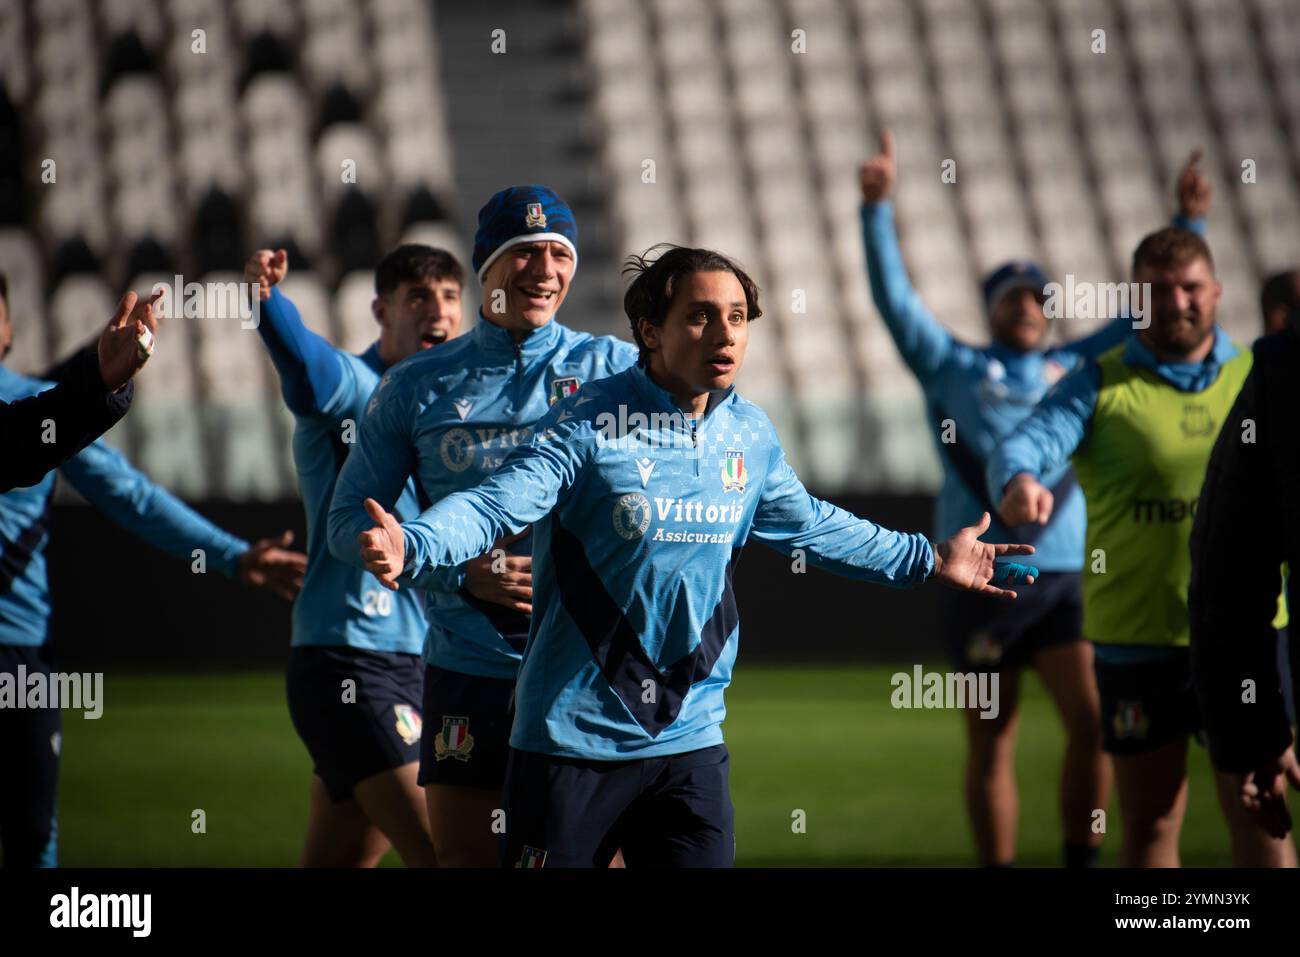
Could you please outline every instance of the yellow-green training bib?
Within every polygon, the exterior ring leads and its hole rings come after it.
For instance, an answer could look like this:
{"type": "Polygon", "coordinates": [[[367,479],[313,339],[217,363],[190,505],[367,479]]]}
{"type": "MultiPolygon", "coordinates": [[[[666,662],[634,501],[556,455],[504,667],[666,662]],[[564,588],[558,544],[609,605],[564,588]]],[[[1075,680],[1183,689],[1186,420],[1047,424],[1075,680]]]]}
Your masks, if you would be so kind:
{"type": "Polygon", "coordinates": [[[1252,365],[1252,352],[1246,348],[1222,365],[1215,383],[1200,393],[1182,392],[1148,369],[1130,366],[1123,361],[1123,344],[1099,356],[1100,386],[1090,432],[1073,457],[1074,470],[1086,499],[1087,522],[1083,588],[1085,637],[1099,643],[1186,646],[1189,642],[1187,596],[1191,567],[1189,540],[1195,510],[1213,445],[1252,365]]]}

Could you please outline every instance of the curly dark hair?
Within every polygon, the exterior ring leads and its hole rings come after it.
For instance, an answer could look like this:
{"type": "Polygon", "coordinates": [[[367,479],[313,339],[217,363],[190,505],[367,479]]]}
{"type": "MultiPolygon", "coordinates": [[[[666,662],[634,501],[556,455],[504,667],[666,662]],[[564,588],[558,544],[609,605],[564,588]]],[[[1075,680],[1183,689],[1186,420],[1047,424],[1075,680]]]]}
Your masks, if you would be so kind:
{"type": "Polygon", "coordinates": [[[679,277],[691,273],[724,271],[732,273],[740,283],[745,293],[747,321],[761,317],[758,287],[749,275],[734,261],[725,255],[709,249],[685,247],[669,243],[662,243],[651,247],[642,254],[628,256],[622,268],[622,275],[635,275],[624,296],[624,310],[630,322],[634,339],[640,351],[640,365],[648,361],[649,352],[640,334],[639,321],[644,319],[656,326],[662,326],[668,313],[679,277]]]}

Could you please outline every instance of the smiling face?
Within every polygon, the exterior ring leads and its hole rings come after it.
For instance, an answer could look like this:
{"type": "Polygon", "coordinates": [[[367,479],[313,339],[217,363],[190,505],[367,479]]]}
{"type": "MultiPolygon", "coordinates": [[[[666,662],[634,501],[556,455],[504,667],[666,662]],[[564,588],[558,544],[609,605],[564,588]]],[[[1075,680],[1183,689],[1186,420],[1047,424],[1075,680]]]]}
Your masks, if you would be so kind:
{"type": "Polygon", "coordinates": [[[459,333],[462,317],[461,287],[451,278],[429,278],[418,281],[402,280],[395,289],[376,298],[372,304],[372,310],[381,327],[380,353],[387,364],[391,365],[415,353],[452,339],[459,333]]]}
{"type": "Polygon", "coordinates": [[[566,296],[576,263],[572,252],[566,244],[556,241],[541,241],[517,244],[508,248],[492,263],[484,277],[483,286],[484,295],[483,316],[495,324],[513,332],[525,335],[551,321],[566,296]]]}
{"type": "Polygon", "coordinates": [[[667,314],[660,326],[646,319],[639,320],[638,331],[649,353],[648,370],[652,378],[673,395],[688,411],[703,412],[709,394],[730,388],[743,362],[747,344],[749,321],[745,291],[737,277],[729,270],[684,273],[678,279],[667,314]]]}
{"type": "Polygon", "coordinates": [[[1180,264],[1161,266],[1142,263],[1134,272],[1134,281],[1140,284],[1150,283],[1150,300],[1147,304],[1150,326],[1138,334],[1146,345],[1162,359],[1174,361],[1203,359],[1212,344],[1216,310],[1222,287],[1215,277],[1210,263],[1204,257],[1198,256],[1180,264]]]}
{"type": "Polygon", "coordinates": [[[996,304],[991,315],[991,332],[995,341],[1011,349],[1022,352],[1034,351],[1042,348],[1047,337],[1049,324],[1043,309],[1043,299],[1037,291],[1029,288],[1015,288],[1003,295],[996,304]]]}

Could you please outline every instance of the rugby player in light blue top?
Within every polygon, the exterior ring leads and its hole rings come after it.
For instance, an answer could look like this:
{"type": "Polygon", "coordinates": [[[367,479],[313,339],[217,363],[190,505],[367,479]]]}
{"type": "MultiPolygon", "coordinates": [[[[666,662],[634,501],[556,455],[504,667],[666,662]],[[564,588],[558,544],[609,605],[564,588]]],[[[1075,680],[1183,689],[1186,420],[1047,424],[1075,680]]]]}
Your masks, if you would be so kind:
{"type": "MultiPolygon", "coordinates": [[[[59,470],[72,486],[111,520],[155,547],[189,563],[196,563],[202,550],[203,565],[291,599],[301,584],[306,556],[282,549],[292,536],[249,543],[218,528],[131,466],[120,453],[98,440],[64,462],[59,470]]],[[[50,472],[34,485],[0,494],[0,671],[18,683],[18,675],[51,677],[51,657],[47,641],[51,604],[45,556],[55,476],[50,472]]],[[[57,862],[56,794],[61,744],[61,715],[58,707],[18,708],[0,705],[0,747],[4,754],[4,776],[0,780],[0,838],[6,867],[55,866],[57,862]]],[[[16,373],[0,365],[0,400],[11,401],[42,393],[53,384],[16,373]]],[[[7,302],[0,298],[0,343],[7,354],[11,340],[7,302]]],[[[141,300],[136,309],[151,313],[151,300],[141,300]]],[[[108,628],[126,626],[111,618],[102,623],[108,628]]]]}
{"type": "MultiPolygon", "coordinates": [[[[296,308],[278,286],[289,270],[285,251],[259,250],[246,263],[245,280],[259,288],[263,301],[258,329],[280,377],[282,394],[296,421],[292,446],[308,523],[308,568],[302,591],[294,607],[292,644],[286,682],[291,717],[314,762],[308,825],[301,866],[375,866],[391,844],[410,867],[436,865],[424,797],[417,780],[424,672],[420,656],[425,630],[422,594],[390,594],[364,571],[330,556],[326,536],[327,513],[339,473],[357,433],[365,405],[384,371],[407,357],[447,342],[458,334],[462,319],[463,267],[449,252],[422,245],[401,245],[387,254],[376,267],[372,311],[379,327],[378,340],[359,356],[339,349],[303,325],[296,308]]],[[[419,513],[414,485],[399,486],[394,506],[402,515],[419,513]]]]}
{"type": "Polygon", "coordinates": [[[1030,554],[1032,546],[979,542],[990,516],[934,548],[922,535],[890,531],[809,495],[787,462],[768,416],[734,392],[733,381],[743,362],[751,321],[761,315],[756,286],[736,264],[713,251],[669,246],[657,259],[634,257],[624,306],[641,350],[641,365],[584,387],[557,405],[496,472],[478,487],[447,497],[413,521],[400,524],[373,500],[366,503],[375,525],[353,545],[382,582],[419,587],[438,567],[462,561],[499,537],[534,523],[534,618],[520,673],[504,807],[507,823],[502,862],[516,866],[604,866],[619,846],[628,866],[729,866],[734,856],[733,813],[727,788],[728,758],[720,727],[738,641],[738,617],[731,576],[741,549],[751,537],[786,554],[800,548],[811,563],[846,576],[904,588],[934,577],[961,588],[1015,598],[989,581],[1032,580],[1032,567],[993,564],[995,555],[1030,554]]]}
{"type": "MultiPolygon", "coordinates": [[[[534,425],[555,403],[588,382],[633,366],[638,352],[629,342],[573,331],[555,320],[577,265],[577,232],[571,209],[545,186],[525,185],[498,191],[480,210],[472,260],[485,295],[479,323],[459,341],[407,361],[384,376],[372,399],[356,445],[342,471],[329,517],[330,547],[335,556],[361,565],[355,538],[373,524],[363,503],[373,497],[388,511],[411,475],[425,505],[475,485],[500,465],[515,446],[530,439],[534,425]]],[[[422,744],[420,782],[424,784],[439,863],[449,866],[493,866],[497,856],[497,834],[491,829],[505,777],[512,706],[520,657],[530,629],[532,540],[519,530],[448,569],[464,579],[459,594],[439,587],[429,591],[424,713],[432,728],[422,744]]]]}
{"type": "MultiPolygon", "coordinates": [[[[984,468],[998,441],[1024,420],[1051,386],[1082,361],[1115,346],[1131,329],[1131,318],[1119,316],[1090,336],[1048,347],[1051,325],[1044,308],[1049,279],[1033,262],[1011,262],[992,271],[982,287],[993,342],[983,345],[964,344],[939,323],[911,286],[898,245],[890,200],[896,176],[892,133],[881,134],[881,152],[861,166],[862,226],[870,286],[874,301],[906,365],[921,383],[943,470],[943,482],[936,505],[935,535],[942,539],[987,511],[993,515],[988,540],[1033,542],[1042,576],[1020,602],[1009,604],[968,593],[952,593],[943,604],[945,642],[958,672],[998,672],[1002,705],[998,717],[989,721],[969,709],[964,716],[968,745],[964,792],[980,861],[986,866],[1009,866],[1015,857],[1018,801],[1014,769],[1020,669],[1029,665],[1039,672],[1064,722],[1067,737],[1060,796],[1066,866],[1093,865],[1102,835],[1093,831],[1093,809],[1106,806],[1112,773],[1099,741],[1100,706],[1092,672],[1092,647],[1082,636],[1081,575],[1085,521],[1083,496],[1068,465],[1044,478],[1059,504],[1049,523],[1006,528],[985,491],[984,468]]],[[[1210,199],[1209,180],[1197,170],[1195,153],[1178,178],[1179,212],[1173,222],[1201,233],[1210,199]]]]}

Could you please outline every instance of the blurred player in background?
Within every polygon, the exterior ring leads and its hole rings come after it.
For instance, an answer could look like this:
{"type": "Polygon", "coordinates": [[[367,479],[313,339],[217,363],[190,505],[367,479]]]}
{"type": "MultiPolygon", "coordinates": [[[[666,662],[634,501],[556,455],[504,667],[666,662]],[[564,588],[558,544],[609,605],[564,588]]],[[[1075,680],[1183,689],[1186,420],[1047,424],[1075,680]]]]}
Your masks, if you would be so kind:
{"type": "Polygon", "coordinates": [[[535,616],[520,675],[505,803],[507,830],[503,863],[515,866],[605,866],[620,846],[629,866],[731,866],[735,851],[727,753],[720,727],[738,641],[738,617],[731,579],[740,550],[750,536],[784,553],[803,548],[813,564],[850,577],[897,586],[915,585],[932,577],[982,593],[1016,597],[988,584],[995,574],[994,555],[1030,553],[1030,546],[979,543],[990,516],[933,549],[924,536],[890,531],[810,496],[787,463],[767,415],[734,392],[733,381],[744,360],[750,322],[761,315],[757,286],[735,263],[710,250],[669,247],[655,259],[633,257],[625,308],[640,350],[640,365],[588,385],[561,402],[483,485],[447,497],[414,521],[400,524],[373,500],[366,503],[375,522],[358,540],[368,567],[393,587],[419,585],[426,574],[482,551],[491,541],[534,523],[535,616]]]}
{"type": "Polygon", "coordinates": [[[1263,318],[1263,335],[1269,335],[1287,328],[1289,319],[1300,306],[1300,270],[1290,270],[1273,275],[1266,280],[1261,289],[1261,310],[1263,318]]]}
{"type": "MultiPolygon", "coordinates": [[[[68,363],[67,380],[44,392],[11,403],[0,401],[0,431],[6,454],[0,458],[0,492],[31,485],[113,426],[127,413],[134,395],[133,377],[150,357],[157,323],[152,314],[152,299],[141,301],[129,291],[120,301],[113,317],[93,343],[75,353],[68,363]],[[52,421],[59,425],[52,436],[47,426],[52,421]]],[[[6,358],[11,348],[13,335],[8,313],[7,277],[0,272],[0,360],[6,358]]]]}
{"type": "MultiPolygon", "coordinates": [[[[1178,866],[1179,837],[1187,800],[1186,760],[1189,734],[1197,733],[1201,724],[1189,677],[1187,592],[1190,569],[1189,534],[1209,455],[1220,428],[1239,428],[1226,418],[1251,367],[1251,352],[1238,349],[1214,320],[1221,290],[1209,248],[1197,234],[1171,226],[1147,236],[1133,253],[1132,280],[1151,289],[1141,320],[1123,342],[1068,375],[997,448],[988,465],[989,493],[1002,495],[1001,514],[1008,525],[1049,521],[1056,503],[1042,480],[1071,460],[1086,498],[1087,521],[1084,583],[1084,636],[1094,643],[1104,748],[1113,756],[1124,830],[1121,858],[1125,866],[1178,866]]],[[[1295,847],[1256,829],[1238,801],[1236,778],[1221,773],[1215,782],[1231,835],[1233,859],[1240,866],[1295,866],[1295,847]]]]}
{"type": "MultiPolygon", "coordinates": [[[[462,322],[463,267],[449,252],[422,245],[402,245],[387,254],[376,268],[372,310],[379,327],[379,339],[359,356],[338,349],[304,326],[296,308],[279,287],[289,268],[285,250],[255,252],[245,267],[245,281],[259,286],[262,302],[259,332],[280,377],[282,396],[295,418],[293,453],[307,517],[308,563],[305,584],[293,611],[293,631],[286,683],[291,718],[314,763],[307,833],[300,862],[302,866],[375,866],[391,844],[409,866],[436,866],[424,797],[417,782],[424,670],[419,656],[425,633],[422,595],[412,592],[393,596],[370,575],[329,555],[326,531],[327,514],[339,472],[356,435],[366,403],[383,373],[409,356],[456,338],[462,322]]],[[[413,484],[407,480],[393,500],[399,514],[419,514],[413,484]]]]}
{"type": "MultiPolygon", "coordinates": [[[[1021,667],[1032,666],[1039,674],[1063,721],[1067,736],[1060,795],[1065,866],[1093,865],[1103,835],[1093,832],[1093,810],[1107,805],[1111,782],[1111,766],[1101,748],[1099,702],[1093,673],[1091,645],[1082,638],[1081,574],[1084,531],[1084,500],[1068,464],[1043,479],[1059,504],[1049,521],[1010,528],[995,520],[987,536],[990,542],[1033,542],[1041,578],[1019,601],[1011,605],[968,592],[945,596],[945,637],[954,666],[960,672],[998,671],[1001,709],[992,721],[971,710],[965,711],[968,751],[964,792],[981,864],[1007,867],[1014,862],[1018,811],[1014,763],[1021,667]]],[[[881,152],[860,167],[863,233],[872,296],[906,364],[923,386],[944,473],[936,514],[936,533],[940,540],[997,508],[985,493],[984,467],[996,443],[1025,418],[1050,387],[1084,358],[1092,358],[1117,344],[1130,330],[1131,318],[1120,316],[1091,336],[1049,347],[1051,324],[1043,309],[1048,276],[1033,262],[1010,262],[992,271],[982,284],[993,343],[978,347],[959,341],[934,318],[911,286],[898,245],[890,199],[896,179],[893,135],[888,129],[881,134],[881,152]],[[945,419],[955,424],[955,441],[943,441],[945,419]]],[[[1203,232],[1211,187],[1192,156],[1179,178],[1179,213],[1174,223],[1203,232]]]]}
{"type": "Polygon", "coordinates": [[[1300,306],[1284,327],[1255,342],[1253,367],[1214,445],[1191,534],[1191,578],[1188,592],[1193,682],[1204,721],[1208,748],[1215,767],[1236,777],[1240,802],[1268,834],[1284,839],[1293,828],[1287,804],[1288,785],[1300,789],[1300,768],[1294,750],[1293,714],[1286,699],[1286,661],[1273,655],[1275,623],[1273,619],[1280,563],[1300,568],[1300,398],[1300,306]]]}
{"type": "MultiPolygon", "coordinates": [[[[284,550],[292,535],[249,543],[218,528],[134,468],[120,453],[98,440],[62,464],[60,471],[76,490],[114,522],[160,550],[191,563],[196,549],[202,551],[205,565],[290,600],[301,586],[306,556],[284,550]]],[[[0,670],[17,676],[20,666],[30,675],[50,675],[52,664],[47,641],[51,608],[45,558],[54,475],[49,473],[35,485],[0,495],[0,670]]],[[[61,714],[59,708],[0,708],[0,749],[6,770],[0,785],[0,838],[6,866],[55,866],[57,859],[55,811],[61,740],[61,714]]],[[[16,400],[42,392],[50,383],[17,374],[0,364],[0,399],[16,400]]],[[[0,322],[0,340],[9,343],[12,333],[6,307],[0,322]]],[[[140,314],[150,311],[151,300],[141,300],[140,314]]],[[[87,556],[87,562],[99,562],[103,556],[87,556]]],[[[141,600],[147,600],[147,587],[142,583],[141,600]]]]}
{"type": "MultiPolygon", "coordinates": [[[[1290,320],[1300,309],[1300,270],[1290,270],[1271,275],[1261,287],[1261,309],[1264,337],[1291,327],[1290,320]]],[[[1300,673],[1300,643],[1291,642],[1288,630],[1289,609],[1287,599],[1291,565],[1284,562],[1281,605],[1274,619],[1274,626],[1278,634],[1278,665],[1285,708],[1291,724],[1296,722],[1295,696],[1296,678],[1300,673]]]]}
{"type": "MultiPolygon", "coordinates": [[[[413,359],[384,376],[369,406],[357,443],[342,470],[329,517],[330,549],[336,557],[361,565],[356,537],[374,524],[364,504],[372,497],[389,513],[412,475],[423,507],[476,484],[500,465],[515,446],[529,441],[533,427],[552,405],[587,382],[626,369],[636,361],[636,349],[618,339],[575,332],[555,320],[577,266],[577,228],[567,203],[545,186],[526,185],[498,191],[480,210],[472,261],[485,296],[478,324],[457,343],[413,359]]],[[[420,582],[429,593],[424,714],[434,724],[422,743],[420,772],[440,865],[493,866],[498,858],[494,814],[501,806],[516,679],[532,613],[531,541],[522,527],[420,582]],[[459,591],[445,587],[449,573],[462,585],[459,591]]]]}

